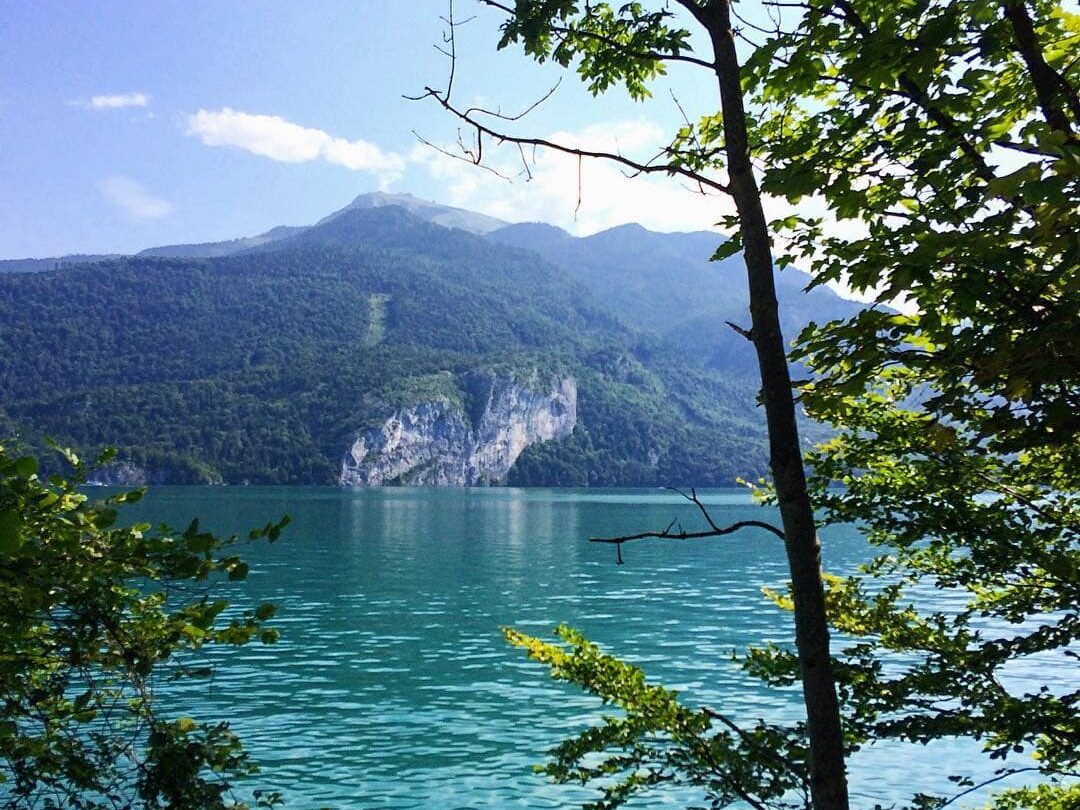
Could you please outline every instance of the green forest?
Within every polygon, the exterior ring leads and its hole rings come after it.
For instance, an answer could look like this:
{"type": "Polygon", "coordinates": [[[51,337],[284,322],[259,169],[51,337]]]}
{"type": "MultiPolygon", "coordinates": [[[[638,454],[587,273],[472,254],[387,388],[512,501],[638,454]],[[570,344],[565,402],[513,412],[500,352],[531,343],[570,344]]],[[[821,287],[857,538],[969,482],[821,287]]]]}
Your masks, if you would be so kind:
{"type": "Polygon", "coordinates": [[[685,351],[654,333],[636,330],[569,274],[533,253],[422,221],[397,206],[348,212],[291,239],[238,255],[210,259],[124,258],[48,272],[0,275],[0,380],[3,413],[11,430],[32,444],[43,436],[91,452],[118,443],[121,459],[146,466],[152,480],[176,483],[334,483],[352,436],[427,395],[418,381],[443,371],[455,376],[494,366],[569,374],[579,381],[580,423],[573,437],[530,449],[508,479],[518,485],[730,485],[740,476],[765,471],[764,433],[756,418],[754,378],[685,361],[685,351]]]}

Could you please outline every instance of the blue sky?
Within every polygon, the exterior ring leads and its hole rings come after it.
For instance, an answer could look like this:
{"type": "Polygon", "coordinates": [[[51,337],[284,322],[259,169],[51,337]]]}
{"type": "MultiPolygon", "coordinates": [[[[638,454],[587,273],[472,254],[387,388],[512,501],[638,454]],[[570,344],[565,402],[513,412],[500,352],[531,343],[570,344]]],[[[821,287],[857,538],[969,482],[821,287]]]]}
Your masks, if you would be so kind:
{"type": "MultiPolygon", "coordinates": [[[[177,3],[154,0],[6,0],[0,20],[0,259],[77,252],[129,252],[157,244],[216,240],[259,233],[277,224],[309,224],[368,190],[400,191],[514,220],[543,220],[583,234],[631,220],[665,231],[706,228],[729,209],[725,200],[702,198],[669,179],[626,179],[612,165],[583,167],[579,208],[577,161],[540,154],[532,180],[509,182],[423,147],[413,133],[449,146],[457,136],[457,125],[434,104],[406,101],[402,96],[445,81],[447,63],[434,47],[441,39],[447,1],[379,2],[375,0],[220,0],[177,3]]],[[[568,74],[557,94],[531,117],[526,127],[531,133],[648,156],[680,123],[672,89],[691,116],[715,108],[715,89],[707,77],[677,71],[657,88],[652,102],[637,105],[619,91],[594,99],[568,74]]],[[[499,14],[467,0],[456,0],[457,15],[477,17],[458,31],[457,99],[515,110],[536,99],[563,73],[531,62],[517,50],[495,51],[499,14]]],[[[511,175],[518,169],[516,154],[492,151],[491,162],[511,175]]]]}

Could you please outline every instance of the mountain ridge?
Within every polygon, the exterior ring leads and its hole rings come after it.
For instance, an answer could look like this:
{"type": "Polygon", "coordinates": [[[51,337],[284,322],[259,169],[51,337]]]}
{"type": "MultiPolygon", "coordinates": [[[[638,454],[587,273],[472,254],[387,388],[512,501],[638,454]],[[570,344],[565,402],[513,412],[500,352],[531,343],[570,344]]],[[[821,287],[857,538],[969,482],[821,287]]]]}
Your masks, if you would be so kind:
{"type": "MultiPolygon", "coordinates": [[[[664,344],[626,324],[568,272],[534,252],[435,224],[395,205],[352,209],[314,227],[226,256],[168,258],[146,255],[103,261],[88,272],[75,268],[0,276],[0,432],[30,438],[46,435],[84,451],[119,442],[121,463],[140,480],[167,482],[333,483],[341,478],[343,457],[361,435],[429,402],[456,403],[468,414],[470,393],[458,381],[485,375],[519,379],[556,377],[578,391],[573,433],[530,431],[530,442],[513,441],[515,460],[504,480],[521,485],[583,485],[730,484],[737,475],[761,473],[767,460],[764,434],[755,417],[752,383],[685,368],[664,344]]],[[[506,411],[507,425],[526,425],[531,417],[506,411]]]]}
{"type": "MultiPolygon", "coordinates": [[[[529,441],[511,440],[513,464],[499,482],[517,485],[725,485],[766,471],[767,443],[754,398],[758,386],[753,349],[722,322],[746,320],[746,299],[739,260],[708,261],[720,237],[708,232],[659,234],[632,223],[582,238],[542,223],[507,224],[479,233],[435,222],[447,207],[410,198],[411,208],[394,204],[395,195],[363,196],[311,226],[277,228],[258,237],[181,247],[179,256],[162,255],[171,246],[44,271],[0,274],[0,434],[52,437],[82,450],[120,442],[122,468],[139,480],[159,482],[333,483],[345,479],[346,452],[362,437],[394,431],[395,414],[443,414],[416,424],[467,425],[471,394],[461,381],[494,375],[495,379],[559,378],[578,391],[573,432],[527,431],[530,416],[506,411],[506,431],[524,430],[529,441]]],[[[778,289],[793,311],[786,324],[796,331],[806,322],[805,275],[785,271],[778,289]]],[[[821,290],[811,308],[816,313],[856,306],[821,290]]],[[[459,480],[418,470],[400,480],[459,480]]],[[[497,424],[485,435],[504,436],[497,424]]]]}

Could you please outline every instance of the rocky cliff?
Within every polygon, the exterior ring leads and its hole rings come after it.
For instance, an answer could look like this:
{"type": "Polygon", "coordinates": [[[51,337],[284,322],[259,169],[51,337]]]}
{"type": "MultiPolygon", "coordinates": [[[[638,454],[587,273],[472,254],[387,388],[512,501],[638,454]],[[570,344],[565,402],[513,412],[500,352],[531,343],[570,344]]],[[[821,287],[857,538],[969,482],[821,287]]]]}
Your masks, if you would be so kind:
{"type": "Polygon", "coordinates": [[[208,466],[190,458],[179,458],[159,455],[155,458],[140,463],[130,460],[116,460],[91,472],[86,483],[94,485],[129,487],[142,487],[154,485],[172,484],[219,485],[225,483],[220,474],[208,466]]]}
{"type": "Polygon", "coordinates": [[[514,374],[487,371],[471,373],[461,380],[464,395],[459,402],[447,397],[402,407],[389,416],[382,425],[360,432],[343,458],[339,482],[346,486],[377,486],[389,484],[447,486],[486,485],[503,481],[523,450],[530,445],[570,435],[577,422],[577,386],[574,378],[564,377],[541,382],[535,374],[527,378],[514,374]]]}
{"type": "MultiPolygon", "coordinates": [[[[88,476],[87,483],[96,485],[130,487],[143,487],[152,482],[151,477],[145,467],[129,461],[117,461],[104,467],[95,470],[88,476]]],[[[161,483],[159,480],[153,483],[161,483]]]]}

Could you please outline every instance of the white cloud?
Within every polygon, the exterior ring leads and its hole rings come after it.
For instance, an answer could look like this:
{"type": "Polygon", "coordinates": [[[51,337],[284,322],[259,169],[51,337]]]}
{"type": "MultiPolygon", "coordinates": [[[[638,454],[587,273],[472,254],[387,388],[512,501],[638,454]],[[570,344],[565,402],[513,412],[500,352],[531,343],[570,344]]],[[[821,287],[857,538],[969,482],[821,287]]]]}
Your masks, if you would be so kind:
{"type": "Polygon", "coordinates": [[[86,106],[94,110],[117,109],[135,107],[148,107],[152,96],[142,92],[132,92],[123,94],[101,95],[94,95],[86,106]]]}
{"type": "MultiPolygon", "coordinates": [[[[512,221],[541,221],[558,225],[573,233],[585,235],[632,221],[658,231],[691,231],[711,228],[720,218],[734,210],[728,197],[701,194],[676,178],[658,174],[627,177],[628,169],[609,161],[577,158],[548,148],[526,152],[532,179],[522,176],[521,155],[515,146],[498,148],[488,141],[485,145],[485,165],[515,180],[511,182],[423,145],[417,146],[410,155],[411,161],[423,165],[445,190],[446,202],[512,221]]],[[[582,149],[616,152],[644,162],[666,142],[664,130],[652,121],[636,120],[590,126],[578,131],[560,131],[546,135],[545,140],[582,149]]],[[[452,154],[456,146],[445,146],[452,154]]]]}
{"type": "Polygon", "coordinates": [[[124,213],[132,218],[148,220],[165,218],[173,212],[174,206],[166,200],[152,194],[139,182],[124,176],[114,175],[99,181],[97,186],[106,199],[124,213]]]}
{"type": "Polygon", "coordinates": [[[356,171],[367,171],[377,174],[384,186],[399,178],[406,164],[399,155],[382,151],[377,145],[359,139],[351,141],[331,135],[323,130],[301,126],[278,116],[252,114],[227,108],[216,111],[202,109],[187,118],[187,134],[197,136],[205,145],[236,147],[276,161],[295,163],[322,160],[356,171]]]}

